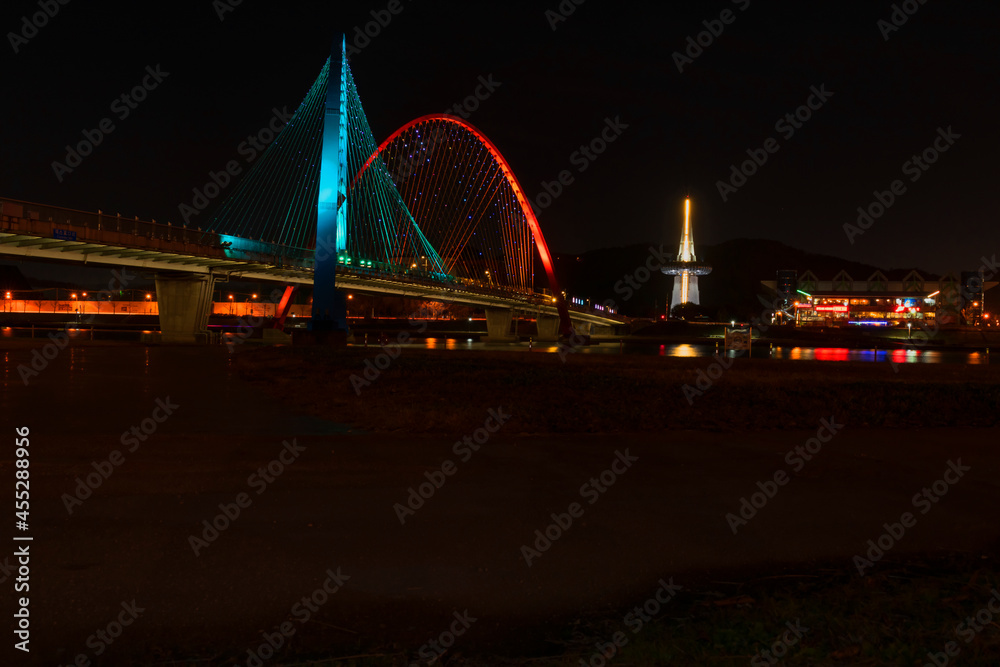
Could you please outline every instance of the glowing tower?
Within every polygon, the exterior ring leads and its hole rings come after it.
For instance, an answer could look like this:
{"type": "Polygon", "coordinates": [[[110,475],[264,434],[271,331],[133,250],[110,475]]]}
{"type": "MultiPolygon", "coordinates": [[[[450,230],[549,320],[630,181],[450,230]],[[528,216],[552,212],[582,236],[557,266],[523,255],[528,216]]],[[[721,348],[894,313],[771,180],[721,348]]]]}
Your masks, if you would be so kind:
{"type": "Polygon", "coordinates": [[[684,216],[684,226],[676,261],[669,263],[660,270],[665,274],[674,276],[674,285],[670,302],[672,307],[685,303],[699,304],[698,276],[707,275],[713,270],[709,265],[697,262],[694,248],[691,224],[691,201],[689,196],[685,199],[684,216]]]}

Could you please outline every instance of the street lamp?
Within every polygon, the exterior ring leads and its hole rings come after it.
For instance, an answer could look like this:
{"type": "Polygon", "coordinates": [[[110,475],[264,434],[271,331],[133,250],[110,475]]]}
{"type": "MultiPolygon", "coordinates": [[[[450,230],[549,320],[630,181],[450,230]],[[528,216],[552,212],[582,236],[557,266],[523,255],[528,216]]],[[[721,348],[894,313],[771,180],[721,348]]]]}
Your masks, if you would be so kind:
{"type": "Polygon", "coordinates": [[[231,293],[228,297],[228,298],[230,302],[230,315],[232,315],[233,311],[233,303],[234,297],[231,293]]]}
{"type": "Polygon", "coordinates": [[[907,323],[908,333],[908,342],[912,341],[911,340],[912,324],[912,322],[909,322],[907,323]]]}

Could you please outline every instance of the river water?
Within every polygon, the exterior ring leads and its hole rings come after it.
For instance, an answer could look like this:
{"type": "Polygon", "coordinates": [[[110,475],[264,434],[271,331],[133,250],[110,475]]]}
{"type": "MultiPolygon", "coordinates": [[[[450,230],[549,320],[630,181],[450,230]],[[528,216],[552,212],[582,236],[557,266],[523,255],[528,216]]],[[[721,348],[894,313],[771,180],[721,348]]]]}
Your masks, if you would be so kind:
{"type": "MultiPolygon", "coordinates": [[[[902,363],[941,363],[984,364],[989,362],[989,355],[983,350],[934,349],[916,346],[911,349],[855,349],[840,347],[783,346],[765,343],[754,344],[751,352],[728,351],[725,356],[794,361],[861,361],[902,363]]],[[[636,344],[610,342],[578,347],[574,354],[621,354],[684,358],[710,357],[721,352],[721,348],[713,344],[698,343],[636,344]]],[[[550,343],[481,343],[472,338],[447,338],[439,337],[415,341],[401,346],[408,348],[443,350],[534,351],[557,354],[561,349],[558,345],[550,343]]],[[[371,336],[369,347],[376,347],[375,338],[371,336]]],[[[363,347],[364,343],[355,343],[356,347],[363,347]]]]}

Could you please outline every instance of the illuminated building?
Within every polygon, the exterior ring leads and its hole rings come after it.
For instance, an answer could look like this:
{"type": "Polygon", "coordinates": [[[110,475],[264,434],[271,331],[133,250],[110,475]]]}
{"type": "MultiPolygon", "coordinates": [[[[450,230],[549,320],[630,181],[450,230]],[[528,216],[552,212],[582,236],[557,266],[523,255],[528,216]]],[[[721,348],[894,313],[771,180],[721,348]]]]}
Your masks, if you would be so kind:
{"type": "MultiPolygon", "coordinates": [[[[874,326],[883,327],[902,326],[922,320],[935,321],[940,325],[981,324],[987,320],[984,311],[986,292],[999,283],[970,280],[970,273],[963,273],[961,282],[952,274],[935,281],[926,280],[916,271],[909,272],[902,280],[890,281],[882,271],[877,271],[863,281],[856,281],[843,270],[830,281],[821,281],[809,270],[795,280],[796,297],[787,310],[798,326],[874,326]]],[[[763,285],[778,293],[780,298],[788,289],[789,271],[779,271],[777,281],[762,281],[763,285]]]]}
{"type": "Polygon", "coordinates": [[[711,271],[711,266],[698,262],[695,254],[691,221],[691,201],[689,196],[685,199],[684,216],[684,225],[681,237],[678,255],[676,261],[668,263],[661,270],[665,274],[674,276],[674,284],[670,302],[671,307],[686,303],[699,304],[698,276],[708,275],[711,271]]]}

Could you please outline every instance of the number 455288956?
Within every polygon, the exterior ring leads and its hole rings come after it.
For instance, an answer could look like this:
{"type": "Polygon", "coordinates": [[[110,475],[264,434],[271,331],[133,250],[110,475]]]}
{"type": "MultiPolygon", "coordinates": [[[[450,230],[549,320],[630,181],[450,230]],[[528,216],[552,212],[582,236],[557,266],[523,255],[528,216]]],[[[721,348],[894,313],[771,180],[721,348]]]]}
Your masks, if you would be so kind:
{"type": "Polygon", "coordinates": [[[29,502],[29,427],[20,427],[15,430],[18,437],[15,441],[16,451],[16,483],[15,487],[16,493],[16,516],[18,520],[17,526],[22,530],[27,530],[28,526],[29,502]]]}

